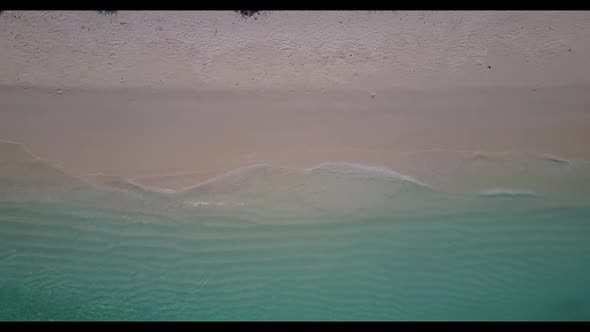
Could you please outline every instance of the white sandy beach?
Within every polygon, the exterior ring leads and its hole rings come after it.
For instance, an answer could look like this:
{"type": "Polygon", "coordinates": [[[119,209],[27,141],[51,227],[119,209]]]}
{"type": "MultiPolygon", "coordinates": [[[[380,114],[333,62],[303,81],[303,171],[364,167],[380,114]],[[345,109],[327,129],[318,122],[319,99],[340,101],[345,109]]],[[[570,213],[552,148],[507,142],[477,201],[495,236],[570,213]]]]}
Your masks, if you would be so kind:
{"type": "Polygon", "coordinates": [[[590,13],[579,12],[267,12],[246,19],[233,12],[119,12],[109,17],[93,12],[4,12],[0,17],[0,139],[22,142],[38,156],[59,162],[63,167],[77,173],[99,173],[134,177],[144,184],[176,189],[243,166],[262,163],[301,169],[328,161],[377,165],[412,173],[401,161],[406,153],[425,150],[501,152],[505,151],[546,153],[569,159],[590,159],[590,66],[586,65],[590,54],[590,13]],[[183,176],[159,177],[166,174],[179,174],[183,176]]]}

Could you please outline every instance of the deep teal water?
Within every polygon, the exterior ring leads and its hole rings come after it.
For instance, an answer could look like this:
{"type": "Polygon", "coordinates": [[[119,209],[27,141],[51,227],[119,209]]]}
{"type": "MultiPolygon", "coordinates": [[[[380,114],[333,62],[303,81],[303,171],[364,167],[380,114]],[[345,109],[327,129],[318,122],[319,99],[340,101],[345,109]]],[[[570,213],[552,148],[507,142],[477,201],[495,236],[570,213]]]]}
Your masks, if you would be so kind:
{"type": "Polygon", "coordinates": [[[590,208],[577,206],[536,207],[531,209],[435,214],[424,216],[367,216],[326,223],[316,220],[295,223],[257,224],[237,217],[165,216],[81,208],[63,204],[9,203],[0,203],[0,320],[359,320],[590,320],[590,208]]]}

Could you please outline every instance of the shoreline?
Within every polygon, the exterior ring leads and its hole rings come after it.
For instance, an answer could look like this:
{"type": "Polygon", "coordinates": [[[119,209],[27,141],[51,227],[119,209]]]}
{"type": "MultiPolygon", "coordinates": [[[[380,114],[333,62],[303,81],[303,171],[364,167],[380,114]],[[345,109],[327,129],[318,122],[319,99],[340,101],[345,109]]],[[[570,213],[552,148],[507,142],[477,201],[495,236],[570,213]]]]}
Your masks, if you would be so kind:
{"type": "Polygon", "coordinates": [[[427,188],[445,191],[449,193],[477,193],[484,195],[490,192],[501,195],[519,193],[528,193],[532,196],[544,193],[590,193],[590,183],[579,177],[581,172],[590,172],[590,160],[567,160],[557,156],[544,153],[530,153],[439,150],[427,150],[402,153],[398,155],[393,167],[376,164],[366,164],[344,161],[325,161],[309,167],[293,167],[263,163],[246,165],[218,173],[195,172],[175,174],[156,174],[140,176],[124,176],[113,174],[76,172],[63,166],[59,161],[44,159],[31,152],[25,144],[13,141],[0,140],[0,160],[3,164],[21,167],[26,170],[18,178],[48,174],[58,174],[60,178],[65,177],[115,189],[121,185],[139,187],[147,192],[179,193],[232,176],[253,169],[260,169],[304,175],[317,170],[334,168],[335,172],[343,168],[362,173],[366,176],[381,175],[385,173],[405,181],[413,182],[427,188]],[[546,175],[555,173],[562,174],[555,179],[546,179],[546,175]],[[523,165],[533,168],[529,170],[520,169],[523,165]],[[424,167],[432,164],[434,168],[424,167]],[[527,172],[523,179],[523,171],[527,172]]]}

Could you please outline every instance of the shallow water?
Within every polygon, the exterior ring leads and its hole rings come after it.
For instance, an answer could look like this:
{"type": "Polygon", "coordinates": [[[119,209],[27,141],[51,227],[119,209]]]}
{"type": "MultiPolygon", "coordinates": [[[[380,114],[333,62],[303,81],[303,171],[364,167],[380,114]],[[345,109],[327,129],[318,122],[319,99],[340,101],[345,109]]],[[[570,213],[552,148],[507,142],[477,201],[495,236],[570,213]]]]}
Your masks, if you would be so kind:
{"type": "Polygon", "coordinates": [[[394,216],[343,221],[339,223],[308,222],[301,224],[262,225],[234,219],[207,217],[171,219],[145,215],[125,215],[59,205],[13,203],[0,205],[0,320],[567,320],[586,320],[590,318],[589,256],[590,208],[564,208],[536,209],[515,214],[497,213],[398,218],[394,216]]]}

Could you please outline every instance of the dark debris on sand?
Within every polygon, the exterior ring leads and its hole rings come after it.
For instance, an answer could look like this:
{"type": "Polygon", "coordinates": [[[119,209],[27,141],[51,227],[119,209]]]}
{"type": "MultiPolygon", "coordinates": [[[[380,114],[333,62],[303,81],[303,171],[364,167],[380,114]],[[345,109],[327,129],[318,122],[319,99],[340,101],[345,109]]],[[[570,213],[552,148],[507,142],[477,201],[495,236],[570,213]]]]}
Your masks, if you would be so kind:
{"type": "Polygon", "coordinates": [[[239,10],[235,12],[241,13],[239,14],[244,18],[248,18],[254,16],[255,14],[259,14],[260,11],[256,10],[239,10]]]}
{"type": "Polygon", "coordinates": [[[114,10],[99,10],[97,11],[99,14],[106,15],[104,16],[108,15],[112,15],[116,13],[118,11],[114,10]]]}

